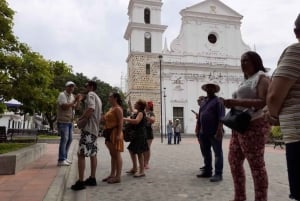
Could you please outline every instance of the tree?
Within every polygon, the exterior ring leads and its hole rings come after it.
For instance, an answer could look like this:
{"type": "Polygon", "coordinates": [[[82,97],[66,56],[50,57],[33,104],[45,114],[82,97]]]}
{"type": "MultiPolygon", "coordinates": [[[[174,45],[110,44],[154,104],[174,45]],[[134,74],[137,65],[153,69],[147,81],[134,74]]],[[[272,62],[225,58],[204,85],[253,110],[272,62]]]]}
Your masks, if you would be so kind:
{"type": "MultiPolygon", "coordinates": [[[[73,74],[71,66],[61,61],[51,61],[47,60],[40,54],[31,50],[31,49],[27,44],[19,42],[12,32],[14,11],[10,8],[5,0],[0,0],[0,113],[4,112],[4,106],[3,101],[14,98],[22,102],[23,104],[22,108],[24,113],[28,113],[32,114],[39,113],[43,113],[52,130],[53,129],[56,118],[57,97],[60,91],[64,90],[65,81],[73,80],[77,85],[74,94],[83,92],[83,88],[85,84],[89,79],[81,73],[73,74]]],[[[91,79],[97,82],[98,88],[96,92],[102,100],[104,111],[106,111],[109,107],[107,102],[109,93],[113,91],[120,91],[119,89],[111,87],[110,85],[101,81],[96,77],[91,79]]],[[[121,93],[123,97],[125,96],[121,93]]]]}

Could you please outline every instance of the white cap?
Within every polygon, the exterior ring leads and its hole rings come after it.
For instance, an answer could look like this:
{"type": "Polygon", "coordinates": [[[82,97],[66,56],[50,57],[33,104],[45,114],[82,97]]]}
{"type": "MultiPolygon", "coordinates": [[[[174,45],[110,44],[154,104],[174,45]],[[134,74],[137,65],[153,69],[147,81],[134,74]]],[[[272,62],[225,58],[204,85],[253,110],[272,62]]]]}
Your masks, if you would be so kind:
{"type": "Polygon", "coordinates": [[[68,83],[67,81],[65,85],[66,87],[71,85],[76,86],[74,82],[70,81],[68,81],[68,83]]]}

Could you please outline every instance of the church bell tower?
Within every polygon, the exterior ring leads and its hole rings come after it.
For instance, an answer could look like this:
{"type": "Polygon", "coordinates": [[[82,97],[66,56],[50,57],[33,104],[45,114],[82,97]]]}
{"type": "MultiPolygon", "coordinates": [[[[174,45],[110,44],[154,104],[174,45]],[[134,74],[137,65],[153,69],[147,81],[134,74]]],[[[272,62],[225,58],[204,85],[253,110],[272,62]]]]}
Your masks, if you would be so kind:
{"type": "Polygon", "coordinates": [[[130,0],[128,7],[128,12],[129,20],[124,37],[128,42],[127,72],[127,81],[128,95],[133,103],[139,99],[143,99],[147,101],[154,101],[154,112],[157,120],[154,126],[154,130],[159,130],[160,108],[161,101],[160,100],[160,66],[159,57],[162,53],[162,36],[167,27],[167,26],[161,24],[161,16],[162,0],[130,0]]]}

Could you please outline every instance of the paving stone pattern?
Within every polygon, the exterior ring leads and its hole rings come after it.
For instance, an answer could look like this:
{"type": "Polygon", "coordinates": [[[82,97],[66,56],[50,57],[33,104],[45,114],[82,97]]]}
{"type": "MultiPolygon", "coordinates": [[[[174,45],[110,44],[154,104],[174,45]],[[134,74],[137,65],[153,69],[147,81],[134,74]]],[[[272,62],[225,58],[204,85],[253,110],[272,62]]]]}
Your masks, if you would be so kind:
{"type": "MultiPolygon", "coordinates": [[[[119,184],[108,184],[101,181],[104,177],[108,176],[110,168],[110,157],[103,138],[98,139],[99,146],[97,176],[98,187],[87,187],[87,189],[77,192],[71,191],[70,186],[77,180],[77,158],[76,153],[73,153],[73,163],[67,183],[67,188],[64,194],[63,200],[66,201],[99,201],[164,201],[228,201],[233,199],[233,183],[229,168],[227,156],[228,156],[228,147],[229,139],[224,139],[224,167],[223,182],[212,183],[207,179],[195,177],[199,172],[199,167],[202,166],[202,159],[197,141],[193,138],[183,138],[180,145],[167,145],[164,141],[163,145],[158,137],[153,141],[150,169],[146,171],[146,177],[138,178],[133,178],[132,176],[126,175],[125,171],[131,169],[131,163],[129,154],[127,150],[122,154],[123,160],[123,169],[122,182],[119,184]]],[[[266,147],[266,161],[269,178],[269,200],[276,201],[283,201],[288,200],[288,185],[286,167],[285,154],[284,150],[278,148],[274,150],[271,144],[266,147]]],[[[247,177],[247,200],[254,200],[253,183],[247,161],[245,161],[245,166],[247,177]]],[[[86,177],[89,176],[89,159],[86,159],[86,177]]]]}

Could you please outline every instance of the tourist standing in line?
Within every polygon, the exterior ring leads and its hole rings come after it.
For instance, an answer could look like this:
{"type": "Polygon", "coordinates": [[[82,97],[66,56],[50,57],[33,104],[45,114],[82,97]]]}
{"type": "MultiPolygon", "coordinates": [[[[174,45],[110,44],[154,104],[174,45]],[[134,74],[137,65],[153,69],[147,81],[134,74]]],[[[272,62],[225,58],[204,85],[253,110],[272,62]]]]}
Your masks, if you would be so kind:
{"type": "Polygon", "coordinates": [[[152,101],[148,101],[146,107],[146,117],[147,121],[146,128],[147,139],[148,149],[149,147],[148,151],[144,152],[144,163],[145,169],[149,169],[149,164],[151,153],[151,145],[154,138],[153,130],[152,125],[155,121],[155,116],[153,110],[153,103],[152,101]]]}
{"type": "Polygon", "coordinates": [[[173,124],[172,120],[169,120],[168,124],[167,125],[167,130],[168,140],[168,144],[173,144],[171,143],[173,136],[173,124]]]}
{"type": "Polygon", "coordinates": [[[221,121],[225,114],[225,109],[223,103],[216,94],[220,91],[219,85],[213,83],[210,83],[202,85],[202,90],[206,91],[207,95],[206,99],[201,103],[199,113],[197,125],[197,132],[199,132],[199,137],[202,144],[204,159],[204,166],[205,168],[202,173],[198,174],[197,177],[202,177],[207,178],[211,177],[210,182],[217,182],[222,181],[223,167],[223,158],[222,141],[224,133],[223,132],[223,125],[221,121]],[[215,158],[215,173],[212,178],[212,155],[211,149],[212,147],[214,152],[215,158]]]}
{"type": "Polygon", "coordinates": [[[110,175],[101,181],[107,182],[111,184],[116,183],[121,183],[122,159],[121,154],[124,150],[123,130],[123,113],[122,102],[120,94],[115,92],[110,94],[108,100],[111,106],[108,112],[105,114],[104,119],[105,127],[104,132],[107,132],[108,134],[105,139],[105,143],[110,153],[111,159],[111,170],[110,175]]]}
{"type": "Polygon", "coordinates": [[[180,144],[181,138],[181,131],[182,127],[179,119],[177,119],[175,120],[174,129],[174,144],[180,144]]]}
{"type": "MultiPolygon", "coordinates": [[[[197,125],[198,118],[199,120],[200,109],[202,103],[205,99],[205,96],[199,96],[197,100],[197,103],[199,107],[199,112],[197,113],[196,114],[193,110],[192,112],[196,115],[196,121],[197,119],[196,124],[195,132],[199,145],[201,154],[204,160],[204,154],[203,145],[200,139],[200,131],[198,123],[197,125]]],[[[200,170],[203,171],[205,170],[205,165],[200,167],[200,170]]]]}
{"type": "Polygon", "coordinates": [[[85,186],[97,186],[96,178],[97,158],[97,153],[98,149],[97,144],[97,140],[101,118],[102,112],[102,104],[101,100],[95,92],[97,88],[97,83],[94,81],[88,81],[85,86],[87,94],[85,100],[85,108],[80,120],[86,122],[81,130],[81,134],[79,142],[79,147],[77,155],[78,155],[78,168],[79,178],[74,185],[70,186],[72,190],[80,190],[85,189],[85,186]],[[85,163],[85,157],[90,157],[90,165],[91,169],[90,176],[84,181],[85,163]]]}
{"type": "Polygon", "coordinates": [[[60,92],[57,101],[57,121],[58,133],[60,136],[59,150],[58,159],[58,166],[69,166],[72,162],[67,158],[68,156],[69,149],[72,141],[73,127],[74,109],[77,105],[79,102],[79,96],[74,96],[73,94],[75,86],[75,83],[71,81],[67,81],[65,85],[65,90],[62,92],[60,92]]]}
{"type": "Polygon", "coordinates": [[[269,111],[267,114],[268,118],[272,124],[280,124],[281,130],[286,147],[286,156],[288,176],[290,191],[290,199],[300,200],[300,160],[299,156],[300,152],[300,13],[295,22],[294,32],[298,42],[286,48],[280,57],[277,68],[274,73],[269,87],[267,99],[267,104],[269,111]]]}
{"type": "Polygon", "coordinates": [[[146,101],[139,99],[134,105],[134,109],[138,110],[137,111],[132,118],[124,118],[125,123],[133,124],[135,129],[135,136],[128,146],[128,148],[132,162],[132,168],[128,171],[125,173],[132,174],[136,177],[136,178],[145,176],[144,159],[144,152],[148,150],[148,146],[146,138],[146,123],[147,123],[145,111],[146,103],[146,101]],[[137,158],[139,163],[139,169],[137,163],[137,162],[137,158]]]}
{"type": "Polygon", "coordinates": [[[225,107],[229,108],[233,108],[237,110],[243,110],[247,109],[251,115],[251,119],[250,124],[245,132],[242,134],[232,129],[232,134],[229,147],[229,155],[228,157],[234,184],[234,201],[242,201],[246,200],[246,180],[245,171],[243,165],[246,158],[250,167],[254,183],[255,197],[255,201],[267,201],[268,179],[264,158],[265,144],[269,134],[270,126],[268,122],[263,117],[262,109],[266,104],[266,99],[269,83],[269,78],[265,75],[266,70],[263,65],[263,62],[261,58],[256,52],[248,51],[241,56],[241,69],[244,75],[244,80],[233,94],[233,98],[231,99],[224,100],[225,107]]]}

